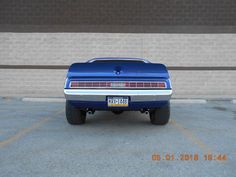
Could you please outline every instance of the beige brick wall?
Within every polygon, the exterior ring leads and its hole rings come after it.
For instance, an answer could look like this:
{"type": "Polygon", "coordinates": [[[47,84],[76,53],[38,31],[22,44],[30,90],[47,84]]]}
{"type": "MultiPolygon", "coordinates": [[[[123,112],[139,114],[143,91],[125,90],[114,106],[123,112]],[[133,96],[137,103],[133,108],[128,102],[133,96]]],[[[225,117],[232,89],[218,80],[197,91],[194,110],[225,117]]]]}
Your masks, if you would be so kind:
{"type": "MultiPolygon", "coordinates": [[[[236,71],[171,71],[172,84],[174,92],[173,98],[236,98],[236,71]]],[[[6,70],[0,70],[0,81],[1,85],[0,90],[0,95],[3,96],[28,97],[63,97],[63,89],[66,70],[33,70],[20,70],[8,69],[6,70]]]]}
{"type": "MultiPolygon", "coordinates": [[[[82,62],[94,57],[111,56],[141,57],[150,59],[153,62],[160,62],[170,66],[236,66],[236,34],[139,34],[99,33],[0,33],[0,65],[8,64],[11,65],[67,65],[76,62],[82,62]]],[[[21,97],[25,96],[40,97],[62,97],[64,80],[66,72],[65,70],[44,70],[0,69],[0,96],[17,96],[21,97]]],[[[174,90],[174,97],[180,98],[236,98],[236,70],[232,71],[170,71],[174,90]]]]}
{"type": "Polygon", "coordinates": [[[38,64],[53,65],[70,64],[74,62],[82,62],[94,57],[113,56],[142,57],[147,58],[154,62],[162,62],[169,66],[236,66],[236,34],[134,34],[128,33],[124,34],[114,33],[0,33],[0,64],[38,64]]]}

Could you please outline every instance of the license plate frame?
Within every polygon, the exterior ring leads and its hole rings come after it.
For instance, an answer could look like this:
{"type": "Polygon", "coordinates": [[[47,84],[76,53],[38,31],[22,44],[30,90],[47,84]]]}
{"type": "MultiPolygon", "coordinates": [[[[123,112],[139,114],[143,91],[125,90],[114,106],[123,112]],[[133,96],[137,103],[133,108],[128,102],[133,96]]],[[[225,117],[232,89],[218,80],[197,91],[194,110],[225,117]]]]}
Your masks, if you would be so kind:
{"type": "Polygon", "coordinates": [[[107,106],[110,107],[128,107],[129,105],[129,97],[125,96],[108,96],[107,99],[107,106]]]}

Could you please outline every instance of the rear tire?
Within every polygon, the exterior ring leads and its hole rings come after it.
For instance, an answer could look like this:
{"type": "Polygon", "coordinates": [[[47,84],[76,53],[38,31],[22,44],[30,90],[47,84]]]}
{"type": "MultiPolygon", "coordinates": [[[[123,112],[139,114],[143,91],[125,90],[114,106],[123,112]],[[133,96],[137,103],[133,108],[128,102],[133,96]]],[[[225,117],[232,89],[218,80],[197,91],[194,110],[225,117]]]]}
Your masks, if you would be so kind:
{"type": "Polygon", "coordinates": [[[155,111],[150,112],[150,120],[152,124],[159,125],[164,125],[168,123],[170,116],[170,106],[168,101],[168,105],[165,106],[154,110],[155,111]]]}
{"type": "Polygon", "coordinates": [[[86,112],[75,107],[68,102],[70,101],[66,101],[66,116],[68,123],[73,125],[84,124],[86,120],[86,112]]]}
{"type": "Polygon", "coordinates": [[[112,112],[117,115],[121,114],[122,113],[124,112],[121,110],[113,110],[112,112]]]}

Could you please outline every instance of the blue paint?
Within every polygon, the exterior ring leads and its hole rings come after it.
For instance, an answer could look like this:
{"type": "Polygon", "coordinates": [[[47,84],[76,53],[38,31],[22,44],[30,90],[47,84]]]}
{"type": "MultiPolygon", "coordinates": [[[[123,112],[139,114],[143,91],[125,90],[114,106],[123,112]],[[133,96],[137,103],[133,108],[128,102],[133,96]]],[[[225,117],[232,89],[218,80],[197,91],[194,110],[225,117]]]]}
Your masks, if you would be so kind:
{"type": "Polygon", "coordinates": [[[81,109],[85,109],[88,108],[98,110],[132,110],[149,109],[153,109],[165,106],[170,102],[168,101],[158,101],[140,102],[129,102],[129,106],[127,107],[108,107],[106,101],[102,102],[88,101],[69,101],[72,105],[81,109]]]}
{"type": "MultiPolygon", "coordinates": [[[[103,62],[99,62],[89,63],[88,62],[84,63],[75,63],[71,65],[68,71],[67,77],[67,81],[65,84],[65,89],[69,89],[69,83],[74,80],[81,81],[162,81],[166,82],[166,86],[168,87],[163,90],[171,90],[171,87],[169,74],[165,65],[158,63],[129,62],[125,61],[113,62],[103,62]]],[[[129,102],[129,107],[121,107],[123,108],[116,107],[111,109],[134,110],[139,110],[145,108],[152,109],[164,106],[170,101],[168,100],[164,101],[159,101],[137,102],[129,102]]],[[[107,107],[107,101],[101,102],[97,102],[90,100],[92,101],[70,101],[73,105],[79,108],[84,109],[89,108],[94,109],[107,110],[112,108],[107,107]]],[[[101,59],[107,59],[120,60],[125,59],[123,58],[117,58],[111,57],[113,58],[98,58],[101,59]]],[[[132,59],[130,58],[125,58],[126,59],[132,59]]]]}

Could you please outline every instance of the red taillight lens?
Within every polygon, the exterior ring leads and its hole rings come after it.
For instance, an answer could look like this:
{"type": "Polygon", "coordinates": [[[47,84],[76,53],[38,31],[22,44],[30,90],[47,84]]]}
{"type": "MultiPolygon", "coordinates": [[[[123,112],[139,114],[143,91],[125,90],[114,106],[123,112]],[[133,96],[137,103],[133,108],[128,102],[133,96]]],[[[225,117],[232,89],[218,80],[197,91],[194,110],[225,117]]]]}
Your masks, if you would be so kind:
{"type": "Polygon", "coordinates": [[[70,84],[71,89],[72,88],[76,88],[81,87],[80,82],[75,81],[71,81],[70,84]]]}
{"type": "Polygon", "coordinates": [[[158,84],[157,82],[157,87],[161,88],[165,88],[166,86],[165,82],[159,82],[158,84]]]}
{"type": "Polygon", "coordinates": [[[166,83],[164,82],[156,82],[138,81],[71,81],[70,84],[70,88],[131,88],[140,89],[138,88],[145,89],[147,88],[152,89],[161,89],[166,88],[166,83]]]}

